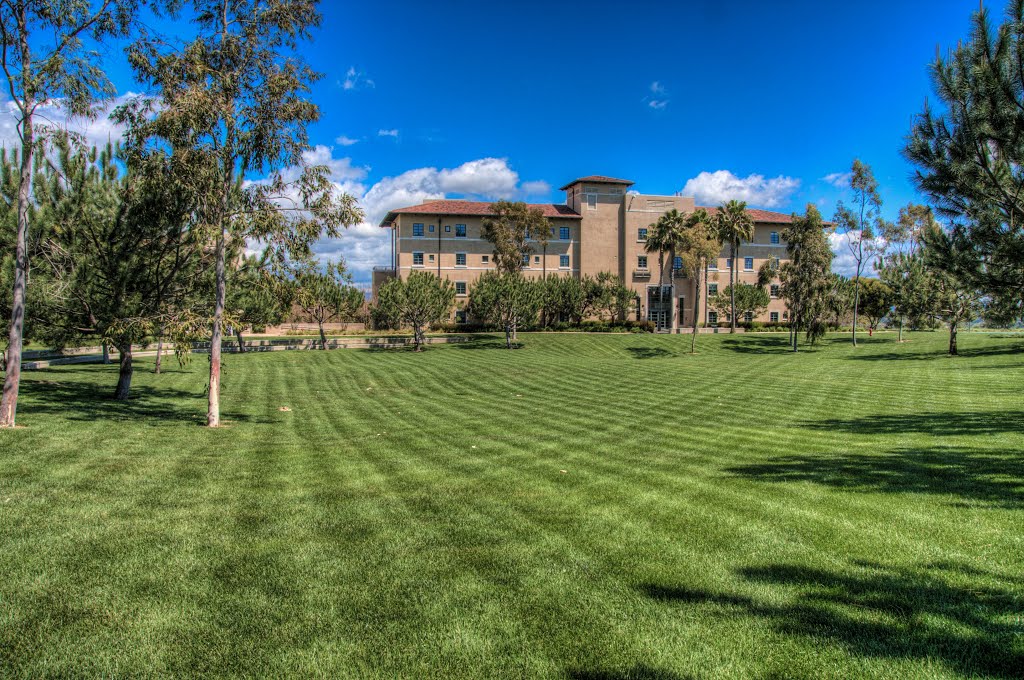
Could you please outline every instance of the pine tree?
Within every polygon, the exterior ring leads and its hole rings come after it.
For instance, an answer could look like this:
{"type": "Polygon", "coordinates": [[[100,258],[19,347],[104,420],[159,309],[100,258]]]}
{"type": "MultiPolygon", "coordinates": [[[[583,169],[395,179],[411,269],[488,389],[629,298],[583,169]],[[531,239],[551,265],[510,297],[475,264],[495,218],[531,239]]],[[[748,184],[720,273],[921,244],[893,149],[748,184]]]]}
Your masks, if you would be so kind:
{"type": "Polygon", "coordinates": [[[102,66],[101,53],[95,46],[111,36],[125,35],[132,23],[136,3],[130,0],[8,0],[0,3],[0,64],[14,110],[19,146],[19,167],[12,293],[5,380],[0,398],[0,428],[15,426],[20,379],[29,259],[28,247],[32,196],[33,159],[45,142],[47,127],[38,128],[35,120],[39,106],[57,101],[68,114],[89,116],[96,101],[113,95],[115,91],[102,66]]]}
{"type": "Polygon", "coordinates": [[[833,253],[825,234],[825,225],[819,212],[813,204],[808,204],[804,216],[794,216],[793,222],[783,235],[787,245],[788,261],[782,264],[779,271],[781,281],[780,292],[790,311],[790,323],[792,330],[792,348],[795,353],[798,349],[798,335],[801,330],[805,332],[807,340],[813,344],[824,334],[825,325],[823,320],[830,286],[830,278],[833,253]]]}

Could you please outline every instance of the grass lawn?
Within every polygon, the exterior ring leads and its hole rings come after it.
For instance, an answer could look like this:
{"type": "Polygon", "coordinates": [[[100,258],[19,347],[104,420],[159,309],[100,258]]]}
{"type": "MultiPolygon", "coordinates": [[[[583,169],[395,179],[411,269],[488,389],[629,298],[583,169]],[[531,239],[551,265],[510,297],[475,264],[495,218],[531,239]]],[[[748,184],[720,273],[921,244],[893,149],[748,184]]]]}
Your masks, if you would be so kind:
{"type": "Polygon", "coordinates": [[[139,360],[132,402],[101,400],[114,388],[117,366],[68,366],[25,374],[18,430],[0,434],[0,676],[205,675],[368,677],[767,678],[800,677],[1022,677],[1024,668],[1024,338],[961,334],[961,358],[943,357],[946,336],[917,334],[902,346],[889,334],[851,349],[846,338],[830,337],[819,350],[790,355],[784,335],[701,336],[699,356],[685,354],[690,338],[646,335],[524,335],[525,349],[508,353],[496,338],[412,351],[279,352],[225,357],[225,429],[204,430],[206,358],[156,377],[139,360]]]}

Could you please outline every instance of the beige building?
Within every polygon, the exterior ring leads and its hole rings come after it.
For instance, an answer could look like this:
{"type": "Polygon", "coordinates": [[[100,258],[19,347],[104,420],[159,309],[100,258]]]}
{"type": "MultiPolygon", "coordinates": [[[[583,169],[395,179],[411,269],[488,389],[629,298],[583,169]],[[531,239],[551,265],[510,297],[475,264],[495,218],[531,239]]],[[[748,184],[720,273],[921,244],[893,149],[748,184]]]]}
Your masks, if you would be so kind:
{"type": "MultiPolygon", "coordinates": [[[[691,327],[694,322],[694,282],[682,275],[666,255],[664,289],[659,284],[661,277],[658,253],[646,253],[645,242],[650,225],[669,209],[689,212],[696,208],[692,197],[645,195],[627,191],[633,182],[602,176],[591,176],[578,179],[561,188],[566,192],[565,204],[536,204],[552,222],[554,237],[548,244],[546,255],[536,246],[523,270],[527,276],[558,275],[585,276],[607,271],[617,274],[637,293],[635,319],[649,319],[665,330],[669,322],[669,305],[674,305],[675,328],[691,327]]],[[[454,282],[461,310],[475,280],[484,272],[494,268],[492,245],[482,237],[482,221],[493,214],[493,203],[456,200],[437,200],[390,211],[379,226],[391,229],[392,261],[388,266],[375,267],[373,275],[374,297],[379,286],[391,276],[407,277],[414,270],[432,271],[454,282]]],[[[786,259],[786,248],[781,233],[792,220],[790,215],[750,208],[756,227],[753,241],[741,244],[738,272],[740,281],[755,284],[760,266],[769,258],[786,259]]],[[[699,322],[710,326],[727,322],[727,315],[709,310],[705,299],[728,286],[731,263],[727,247],[721,254],[702,293],[699,322]]],[[[768,322],[786,321],[786,312],[775,281],[770,288],[772,299],[765,313],[753,320],[768,322]]],[[[460,310],[455,317],[464,318],[460,310]]]]}

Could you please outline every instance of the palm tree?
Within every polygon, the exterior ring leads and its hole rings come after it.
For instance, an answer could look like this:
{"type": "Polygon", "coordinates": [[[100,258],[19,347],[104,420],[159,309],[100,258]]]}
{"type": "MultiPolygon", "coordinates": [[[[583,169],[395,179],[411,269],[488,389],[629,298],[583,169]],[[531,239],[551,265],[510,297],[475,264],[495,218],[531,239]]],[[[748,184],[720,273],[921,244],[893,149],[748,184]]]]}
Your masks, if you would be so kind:
{"type": "Polygon", "coordinates": [[[746,203],[742,201],[732,200],[720,206],[716,215],[716,226],[719,237],[730,246],[731,265],[730,272],[730,302],[731,306],[730,321],[730,333],[735,333],[736,327],[735,288],[738,282],[737,268],[740,243],[745,240],[750,242],[754,236],[754,221],[746,209],[746,203]]]}
{"type": "MultiPolygon", "coordinates": [[[[664,254],[668,252],[671,272],[669,284],[671,287],[674,276],[676,256],[683,244],[685,231],[687,227],[687,215],[680,212],[676,209],[672,209],[660,217],[656,223],[652,224],[645,249],[649,252],[658,251],[659,257],[660,276],[659,281],[659,299],[663,296],[665,288],[664,281],[666,267],[664,261],[664,254]]],[[[670,295],[668,325],[669,329],[675,329],[674,306],[674,301],[670,295]]]]}

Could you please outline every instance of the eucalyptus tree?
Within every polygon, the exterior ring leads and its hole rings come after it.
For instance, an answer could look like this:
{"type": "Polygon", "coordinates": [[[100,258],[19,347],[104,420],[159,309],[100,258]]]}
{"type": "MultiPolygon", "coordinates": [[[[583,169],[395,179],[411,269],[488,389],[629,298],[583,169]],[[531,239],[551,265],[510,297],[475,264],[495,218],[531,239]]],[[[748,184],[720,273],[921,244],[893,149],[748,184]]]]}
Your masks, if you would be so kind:
{"type": "Polygon", "coordinates": [[[932,290],[921,250],[921,234],[936,224],[932,209],[923,205],[908,204],[900,210],[898,221],[888,224],[888,229],[882,234],[886,245],[886,252],[880,256],[876,265],[880,280],[889,287],[894,311],[899,320],[897,342],[903,342],[903,331],[908,318],[915,327],[921,319],[929,315],[929,303],[932,299],[930,294],[932,290]]]}
{"type": "Polygon", "coordinates": [[[455,304],[456,294],[453,282],[442,278],[431,272],[412,271],[407,279],[393,278],[383,285],[378,292],[377,317],[390,319],[395,322],[408,324],[413,330],[415,351],[421,351],[427,329],[433,324],[448,319],[455,304]]]}
{"type": "MultiPolygon", "coordinates": [[[[735,284],[739,281],[738,270],[738,260],[740,253],[740,246],[743,241],[750,241],[754,238],[755,227],[753,219],[747,211],[745,202],[732,200],[720,206],[715,216],[715,227],[720,239],[729,244],[731,261],[729,289],[735,294],[735,284]]],[[[733,294],[730,309],[730,333],[735,333],[736,327],[736,309],[735,300],[733,294]]]]}
{"type": "Polygon", "coordinates": [[[882,235],[891,228],[881,216],[882,200],[878,190],[878,184],[869,166],[856,159],[852,163],[849,183],[852,196],[852,207],[847,207],[842,201],[838,203],[834,220],[837,232],[845,235],[848,249],[854,259],[855,267],[853,279],[853,311],[852,344],[857,347],[857,331],[860,300],[861,279],[866,267],[880,251],[876,241],[876,235],[882,235]]]}
{"type": "Polygon", "coordinates": [[[327,350],[327,341],[324,324],[334,319],[347,320],[355,316],[366,301],[363,292],[351,284],[351,278],[342,261],[322,265],[317,260],[311,259],[296,265],[297,272],[295,278],[295,303],[318,324],[322,350],[327,350]]]}
{"type": "Polygon", "coordinates": [[[227,269],[226,256],[230,248],[247,241],[259,241],[279,259],[308,257],[311,244],[323,235],[338,236],[342,228],[361,221],[362,214],[353,197],[336,191],[326,166],[308,164],[308,126],[319,119],[319,108],[309,99],[312,85],[321,78],[297,53],[299,43],[308,39],[321,21],[317,0],[163,0],[160,10],[177,19],[186,9],[195,32],[179,46],[144,34],[127,51],[137,77],[157,98],[139,99],[122,108],[118,116],[137,130],[135,140],[142,145],[167,145],[181,158],[210,236],[215,264],[207,425],[220,425],[221,347],[225,318],[227,269]],[[266,176],[235,189],[237,177],[266,176]]]}
{"type": "Polygon", "coordinates": [[[825,233],[825,224],[818,209],[812,204],[808,204],[804,216],[796,216],[784,233],[788,258],[779,268],[780,292],[790,312],[791,339],[793,352],[798,351],[798,335],[801,330],[805,332],[807,340],[813,344],[824,334],[825,325],[823,321],[829,289],[833,253],[825,233]]]}
{"type": "Polygon", "coordinates": [[[52,129],[52,125],[37,125],[38,108],[57,102],[68,115],[91,116],[95,102],[116,94],[102,64],[102,52],[95,47],[108,38],[126,35],[131,26],[137,4],[136,0],[4,0],[0,5],[0,63],[14,116],[20,162],[16,206],[17,223],[14,242],[14,260],[6,374],[0,404],[0,428],[15,426],[19,390],[29,259],[30,204],[32,199],[33,161],[52,129]]]}
{"type": "Polygon", "coordinates": [[[704,279],[710,262],[718,257],[722,248],[722,243],[714,221],[705,210],[699,208],[686,217],[686,226],[678,250],[683,272],[694,282],[694,315],[691,342],[691,353],[695,353],[696,341],[700,316],[700,302],[703,296],[702,287],[705,283],[704,279]]]}
{"type": "MultiPolygon", "coordinates": [[[[493,258],[497,271],[512,277],[522,278],[522,270],[527,264],[534,248],[529,243],[532,234],[542,234],[551,227],[541,208],[530,206],[523,202],[513,202],[502,200],[494,205],[494,215],[483,220],[483,237],[493,245],[493,258]]],[[[497,283],[487,283],[486,291],[503,290],[518,295],[529,287],[503,280],[497,283]]],[[[517,340],[518,315],[512,313],[511,340],[517,340]]]]}
{"type": "Polygon", "coordinates": [[[982,9],[973,15],[971,35],[944,56],[938,53],[930,68],[939,106],[934,109],[928,102],[915,119],[903,153],[916,167],[915,182],[941,215],[953,220],[951,245],[975,258],[977,266],[968,270],[988,299],[988,314],[1008,323],[1024,319],[1024,135],[1024,70],[1020,69],[1024,47],[1024,0],[1011,0],[1006,6],[1004,23],[995,28],[989,23],[990,11],[982,9]]]}
{"type": "Polygon", "coordinates": [[[483,219],[482,229],[483,237],[492,244],[494,262],[498,271],[506,273],[517,273],[522,270],[534,250],[529,242],[532,235],[549,235],[543,241],[545,248],[550,236],[551,225],[540,208],[530,206],[523,202],[513,202],[502,200],[494,204],[494,215],[483,219]]]}
{"type": "Polygon", "coordinates": [[[484,273],[476,282],[470,292],[470,311],[473,316],[487,323],[501,327],[505,334],[507,348],[512,350],[517,328],[534,320],[542,303],[542,282],[528,280],[517,272],[506,272],[490,271],[484,273]]]}

